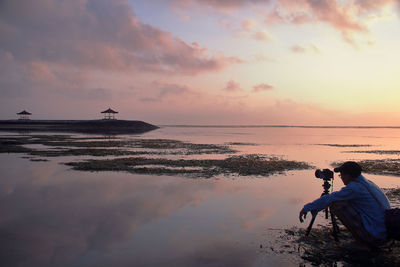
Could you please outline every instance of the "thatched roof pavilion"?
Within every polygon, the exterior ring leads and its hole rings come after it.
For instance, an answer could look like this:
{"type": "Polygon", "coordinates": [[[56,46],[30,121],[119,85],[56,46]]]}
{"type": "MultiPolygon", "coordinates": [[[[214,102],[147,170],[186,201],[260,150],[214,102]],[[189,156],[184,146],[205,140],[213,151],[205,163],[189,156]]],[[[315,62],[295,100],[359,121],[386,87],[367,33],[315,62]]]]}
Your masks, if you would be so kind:
{"type": "Polygon", "coordinates": [[[107,110],[100,112],[104,114],[104,119],[107,120],[114,120],[115,118],[115,114],[119,113],[118,112],[113,110],[110,108],[107,109],[107,110]]]}
{"type": "Polygon", "coordinates": [[[16,114],[20,117],[17,118],[20,120],[28,120],[30,119],[29,116],[32,115],[31,113],[26,111],[27,110],[24,110],[16,114]]]}

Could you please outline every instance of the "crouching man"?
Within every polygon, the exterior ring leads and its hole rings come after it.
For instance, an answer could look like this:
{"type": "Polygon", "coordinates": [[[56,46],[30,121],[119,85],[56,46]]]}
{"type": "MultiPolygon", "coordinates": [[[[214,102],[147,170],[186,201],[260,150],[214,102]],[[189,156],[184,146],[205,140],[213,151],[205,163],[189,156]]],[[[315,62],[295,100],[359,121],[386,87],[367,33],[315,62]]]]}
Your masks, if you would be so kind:
{"type": "Polygon", "coordinates": [[[345,186],[340,191],[336,191],[330,194],[321,197],[310,203],[306,204],[300,212],[299,218],[302,223],[308,212],[314,213],[329,207],[335,215],[352,234],[355,239],[371,247],[378,246],[386,241],[385,210],[391,208],[387,198],[380,188],[371,181],[368,180],[361,175],[361,166],[355,162],[349,161],[344,163],[339,167],[334,169],[335,172],[338,172],[345,186]]]}

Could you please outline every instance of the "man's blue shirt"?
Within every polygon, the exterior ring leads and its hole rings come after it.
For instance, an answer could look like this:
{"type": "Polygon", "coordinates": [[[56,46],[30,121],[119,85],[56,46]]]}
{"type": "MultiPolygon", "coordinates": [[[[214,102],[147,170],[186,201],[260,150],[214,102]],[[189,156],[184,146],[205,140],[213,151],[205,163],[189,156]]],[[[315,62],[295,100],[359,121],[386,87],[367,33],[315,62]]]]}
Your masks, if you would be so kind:
{"type": "Polygon", "coordinates": [[[350,202],[361,217],[363,223],[366,230],[375,237],[382,239],[386,238],[385,215],[385,209],[390,209],[390,205],[387,198],[377,185],[361,176],[358,177],[349,183],[339,191],[334,192],[328,195],[325,195],[314,201],[305,205],[303,209],[307,212],[312,211],[319,211],[324,209],[329,206],[333,202],[346,200],[350,202]]]}

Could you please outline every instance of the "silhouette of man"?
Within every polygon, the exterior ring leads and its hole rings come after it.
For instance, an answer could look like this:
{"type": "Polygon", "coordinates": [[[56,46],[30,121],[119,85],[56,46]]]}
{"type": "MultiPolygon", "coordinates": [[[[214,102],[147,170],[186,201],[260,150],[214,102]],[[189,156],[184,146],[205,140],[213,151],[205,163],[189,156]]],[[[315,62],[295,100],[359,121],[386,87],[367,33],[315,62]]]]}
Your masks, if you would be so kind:
{"type": "Polygon", "coordinates": [[[349,231],[351,232],[355,239],[369,246],[376,246],[386,241],[387,237],[385,222],[385,210],[390,209],[390,205],[386,195],[382,192],[380,188],[371,181],[365,178],[361,173],[362,169],[360,165],[352,161],[344,162],[340,167],[334,169],[335,172],[338,172],[345,186],[339,190],[327,195],[322,196],[314,201],[305,205],[300,212],[299,217],[301,223],[306,217],[306,213],[311,212],[314,216],[319,211],[324,209],[329,206],[332,211],[349,231]]]}

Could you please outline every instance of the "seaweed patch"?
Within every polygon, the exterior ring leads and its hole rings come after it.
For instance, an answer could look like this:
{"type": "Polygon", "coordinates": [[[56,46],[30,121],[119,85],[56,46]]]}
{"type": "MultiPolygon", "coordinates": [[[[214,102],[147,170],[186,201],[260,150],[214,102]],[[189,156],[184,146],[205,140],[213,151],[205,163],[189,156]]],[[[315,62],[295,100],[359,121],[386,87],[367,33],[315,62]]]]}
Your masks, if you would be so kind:
{"type": "Polygon", "coordinates": [[[343,151],[343,153],[362,153],[371,154],[388,155],[400,155],[400,150],[357,150],[353,151],[343,151]]]}
{"type": "Polygon", "coordinates": [[[225,144],[229,145],[242,146],[258,146],[259,144],[247,142],[229,142],[225,144]]]}
{"type": "Polygon", "coordinates": [[[145,155],[185,155],[207,154],[211,155],[220,154],[233,154],[237,152],[227,145],[205,144],[199,144],[167,139],[126,139],[90,137],[73,137],[69,135],[24,135],[22,136],[8,136],[0,139],[1,145],[0,153],[21,153],[35,157],[31,161],[43,161],[47,157],[72,156],[91,156],[95,157],[114,156],[134,156],[125,158],[92,159],[84,161],[69,162],[65,163],[77,170],[94,171],[127,171],[133,173],[168,175],[183,175],[201,177],[211,177],[219,175],[266,176],[276,173],[282,173],[289,170],[307,169],[311,167],[305,162],[292,161],[279,158],[253,154],[236,156],[230,156],[224,159],[181,159],[149,158],[145,155]],[[38,148],[26,147],[25,145],[42,145],[38,148]]]}
{"type": "Polygon", "coordinates": [[[89,160],[77,162],[70,162],[65,164],[72,167],[77,170],[92,171],[125,171],[135,173],[160,174],[189,174],[198,177],[210,177],[223,174],[224,175],[234,174],[244,176],[252,175],[267,176],[276,173],[281,173],[285,171],[312,168],[307,163],[280,159],[275,157],[268,157],[257,155],[245,155],[241,156],[235,156],[224,159],[203,159],[199,160],[177,159],[177,160],[158,158],[148,158],[136,157],[98,160],[89,160]],[[156,167],[146,167],[146,165],[159,165],[156,167]]]}
{"type": "Polygon", "coordinates": [[[320,146],[337,147],[343,148],[352,147],[370,147],[373,145],[365,144],[316,144],[314,145],[320,146]]]}
{"type": "MultiPolygon", "coordinates": [[[[358,162],[362,168],[363,172],[366,173],[382,175],[387,175],[400,176],[400,159],[383,159],[381,160],[364,160],[358,161],[358,162]]],[[[341,165],[342,162],[335,162],[331,165],[335,167],[341,165]]]]}
{"type": "Polygon", "coordinates": [[[0,153],[25,153],[47,157],[66,156],[81,156],[85,155],[96,156],[104,156],[141,155],[185,155],[208,154],[232,154],[238,152],[226,145],[206,144],[199,144],[167,139],[121,139],[105,137],[74,137],[67,135],[25,135],[21,136],[8,136],[0,137],[0,153]],[[23,145],[43,145],[52,148],[48,150],[27,148],[23,145]],[[132,151],[132,149],[147,149],[144,151],[132,151]]]}

